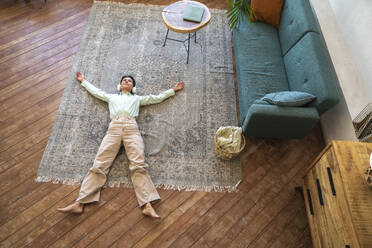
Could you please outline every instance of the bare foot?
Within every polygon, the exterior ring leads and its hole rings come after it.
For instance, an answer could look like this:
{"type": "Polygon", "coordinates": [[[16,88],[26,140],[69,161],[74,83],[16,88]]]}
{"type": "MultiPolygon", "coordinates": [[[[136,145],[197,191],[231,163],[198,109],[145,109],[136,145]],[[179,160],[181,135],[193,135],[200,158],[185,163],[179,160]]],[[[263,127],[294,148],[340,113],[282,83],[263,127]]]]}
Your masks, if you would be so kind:
{"type": "Polygon", "coordinates": [[[156,219],[160,219],[161,218],[155,211],[150,203],[146,203],[146,204],[143,209],[142,212],[143,214],[151,217],[156,219]]]}
{"type": "Polygon", "coordinates": [[[59,211],[63,213],[72,213],[79,214],[83,213],[83,205],[85,205],[79,202],[75,202],[63,208],[60,208],[56,210],[59,211]]]}

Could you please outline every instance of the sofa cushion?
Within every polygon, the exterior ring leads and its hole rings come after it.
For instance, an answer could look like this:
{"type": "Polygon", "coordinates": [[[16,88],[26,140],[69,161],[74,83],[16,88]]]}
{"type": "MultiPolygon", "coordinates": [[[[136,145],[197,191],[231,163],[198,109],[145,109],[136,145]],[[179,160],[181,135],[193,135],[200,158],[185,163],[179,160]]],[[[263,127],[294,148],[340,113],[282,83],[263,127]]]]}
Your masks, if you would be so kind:
{"type": "Polygon", "coordinates": [[[337,89],[337,78],[329,56],[328,51],[321,36],[316,33],[310,32],[305,35],[294,47],[292,47],[284,57],[284,61],[286,69],[290,91],[303,91],[317,96],[317,99],[308,105],[316,107],[320,115],[329,109],[337,103],[339,99],[337,89]]]}
{"type": "Polygon", "coordinates": [[[303,106],[309,103],[317,97],[313,95],[305,92],[293,91],[282,91],[280,92],[276,92],[267,94],[262,98],[263,100],[268,102],[268,103],[280,106],[287,106],[298,107],[303,106]]]}
{"type": "Polygon", "coordinates": [[[260,21],[271,25],[277,28],[279,27],[281,12],[284,0],[251,0],[251,8],[255,16],[255,21],[260,21]]]}
{"type": "Polygon", "coordinates": [[[282,54],[285,55],[291,47],[293,47],[296,43],[299,40],[308,32],[315,32],[320,33],[319,26],[309,2],[309,0],[286,0],[283,7],[280,23],[279,30],[278,28],[279,33],[280,41],[282,49],[282,54]]]}
{"type": "Polygon", "coordinates": [[[259,137],[278,138],[282,139],[301,138],[305,137],[319,120],[319,116],[317,110],[311,107],[301,108],[303,107],[283,107],[275,105],[265,104],[252,104],[249,110],[242,126],[243,130],[247,136],[259,137]]]}
{"type": "Polygon", "coordinates": [[[266,94],[271,92],[288,90],[288,84],[281,52],[277,31],[274,27],[260,22],[251,23],[247,20],[241,23],[240,27],[233,30],[234,47],[236,62],[237,78],[238,84],[239,100],[240,116],[242,124],[250,106],[256,99],[260,98],[266,94]]]}

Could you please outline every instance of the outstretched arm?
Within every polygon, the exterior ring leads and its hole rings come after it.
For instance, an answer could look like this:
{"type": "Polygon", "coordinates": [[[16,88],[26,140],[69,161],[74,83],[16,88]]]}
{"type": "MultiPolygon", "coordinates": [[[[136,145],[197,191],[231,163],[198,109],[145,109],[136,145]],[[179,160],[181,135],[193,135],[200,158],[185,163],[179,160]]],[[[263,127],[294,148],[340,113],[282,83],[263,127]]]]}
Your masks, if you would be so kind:
{"type": "Polygon", "coordinates": [[[109,100],[109,97],[107,93],[104,91],[97,88],[86,80],[85,79],[83,74],[79,72],[76,73],[76,78],[87,91],[92,95],[97,98],[106,102],[110,101],[109,100]]]}
{"type": "Polygon", "coordinates": [[[149,105],[159,103],[172,96],[175,95],[175,92],[183,89],[184,87],[184,82],[179,82],[171,89],[167,90],[163,92],[158,95],[153,95],[141,96],[140,102],[140,106],[149,105]]]}

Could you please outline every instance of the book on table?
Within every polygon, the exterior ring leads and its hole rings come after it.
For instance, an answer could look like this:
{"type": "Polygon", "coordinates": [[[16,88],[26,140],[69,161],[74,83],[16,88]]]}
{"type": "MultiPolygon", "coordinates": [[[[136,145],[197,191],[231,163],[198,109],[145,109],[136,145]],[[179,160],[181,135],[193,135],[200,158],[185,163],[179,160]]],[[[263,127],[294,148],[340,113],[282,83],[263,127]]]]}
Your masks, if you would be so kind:
{"type": "Polygon", "coordinates": [[[184,20],[189,21],[200,23],[201,21],[205,10],[203,6],[199,6],[192,4],[187,4],[183,17],[184,20]]]}

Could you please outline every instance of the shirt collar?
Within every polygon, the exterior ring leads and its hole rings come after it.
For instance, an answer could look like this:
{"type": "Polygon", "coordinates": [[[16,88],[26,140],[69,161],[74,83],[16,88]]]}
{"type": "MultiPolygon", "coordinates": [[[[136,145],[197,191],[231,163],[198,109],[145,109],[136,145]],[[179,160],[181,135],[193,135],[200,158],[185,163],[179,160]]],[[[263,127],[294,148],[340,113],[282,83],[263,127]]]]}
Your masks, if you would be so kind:
{"type": "Polygon", "coordinates": [[[129,92],[123,93],[121,92],[118,94],[123,95],[133,95],[129,92]]]}

